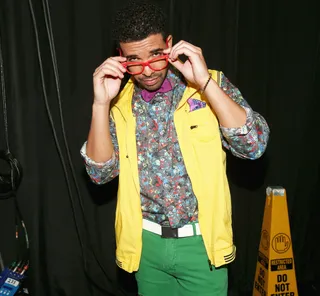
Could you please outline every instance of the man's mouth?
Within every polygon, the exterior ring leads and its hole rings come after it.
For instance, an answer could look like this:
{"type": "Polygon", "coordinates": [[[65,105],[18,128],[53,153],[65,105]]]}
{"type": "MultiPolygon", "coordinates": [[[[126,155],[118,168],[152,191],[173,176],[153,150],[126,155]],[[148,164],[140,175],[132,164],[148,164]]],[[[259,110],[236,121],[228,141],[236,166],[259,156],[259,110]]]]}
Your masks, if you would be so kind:
{"type": "Polygon", "coordinates": [[[157,83],[158,79],[158,77],[154,77],[156,78],[148,79],[144,79],[143,82],[145,85],[151,86],[157,83]]]}

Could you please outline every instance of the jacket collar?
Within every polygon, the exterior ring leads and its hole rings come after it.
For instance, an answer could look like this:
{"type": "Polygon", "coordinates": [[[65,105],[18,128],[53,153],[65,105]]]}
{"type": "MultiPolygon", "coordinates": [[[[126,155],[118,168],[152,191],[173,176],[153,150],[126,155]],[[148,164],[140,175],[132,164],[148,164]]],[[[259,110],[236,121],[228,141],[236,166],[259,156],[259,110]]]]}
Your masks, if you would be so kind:
{"type": "MultiPolygon", "coordinates": [[[[128,115],[132,115],[132,99],[135,87],[135,84],[133,78],[131,77],[128,81],[123,89],[118,95],[115,99],[112,105],[116,107],[121,111],[124,116],[124,114],[128,115]]],[[[199,97],[199,94],[193,84],[187,83],[187,85],[183,95],[178,105],[177,110],[181,108],[187,101],[191,96],[199,97]]]]}

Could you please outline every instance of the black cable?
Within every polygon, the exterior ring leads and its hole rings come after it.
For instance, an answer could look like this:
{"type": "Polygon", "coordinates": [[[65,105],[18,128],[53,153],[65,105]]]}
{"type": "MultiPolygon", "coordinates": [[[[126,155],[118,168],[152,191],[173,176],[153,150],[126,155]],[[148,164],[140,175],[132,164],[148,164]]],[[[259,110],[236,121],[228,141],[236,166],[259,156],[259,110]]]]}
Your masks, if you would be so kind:
{"type": "MultiPolygon", "coordinates": [[[[29,1],[29,6],[34,27],[35,37],[39,64],[41,80],[41,84],[43,92],[46,109],[53,135],[56,147],[62,164],[65,177],[67,181],[68,193],[69,193],[70,201],[72,205],[73,216],[76,222],[77,220],[74,203],[72,192],[70,186],[69,178],[67,172],[65,163],[58,139],[52,116],[48,102],[47,93],[44,77],[44,73],[42,64],[42,60],[40,48],[39,39],[36,20],[33,7],[31,0],[27,0],[29,1]]],[[[78,227],[78,223],[75,223],[76,227],[76,230],[81,247],[82,252],[83,250],[83,244],[81,238],[80,231],[78,227]]]]}
{"type": "MultiPolygon", "coordinates": [[[[29,6],[31,13],[35,33],[39,64],[41,76],[41,80],[44,96],[46,107],[58,152],[60,158],[62,163],[65,176],[67,183],[71,205],[77,233],[81,249],[83,260],[84,268],[87,275],[96,286],[105,291],[107,291],[91,277],[88,271],[87,264],[87,259],[84,248],[84,243],[81,236],[76,213],[75,204],[72,193],[69,179],[63,155],[60,147],[50,109],[48,102],[44,78],[42,62],[40,50],[39,39],[36,20],[31,0],[29,0],[29,6]]],[[[57,92],[59,109],[60,120],[64,142],[68,157],[68,161],[78,196],[85,227],[86,233],[89,233],[83,203],[81,196],[72,161],[65,131],[62,105],[58,69],[53,37],[48,0],[42,2],[46,26],[54,72],[56,88],[57,92]]],[[[99,261],[93,247],[90,245],[95,259],[110,283],[112,283],[102,265],[99,261]]]]}
{"type": "MultiPolygon", "coordinates": [[[[42,0],[42,3],[44,11],[44,16],[48,38],[49,42],[50,50],[54,72],[57,94],[58,103],[59,107],[60,123],[62,128],[62,132],[65,146],[67,153],[70,168],[75,185],[78,196],[80,206],[82,215],[84,220],[84,226],[87,234],[88,232],[89,234],[88,223],[85,215],[85,211],[82,198],[77,180],[72,160],[68,143],[64,124],[64,120],[61,96],[59,76],[57,62],[52,26],[49,7],[48,0],[42,0]]],[[[111,283],[107,273],[102,265],[98,259],[94,249],[91,244],[90,246],[94,257],[102,271],[108,279],[109,282],[111,283]]]]}
{"type": "Polygon", "coordinates": [[[5,268],[4,263],[1,252],[0,253],[0,274],[5,268]]]}
{"type": "Polygon", "coordinates": [[[20,165],[16,159],[12,155],[10,150],[9,137],[8,119],[7,106],[7,100],[5,84],[5,80],[4,63],[2,49],[2,38],[0,33],[0,71],[1,91],[3,106],[3,115],[5,135],[6,148],[6,154],[10,162],[11,170],[10,175],[11,187],[11,191],[6,194],[8,197],[12,197],[14,200],[15,209],[15,213],[17,249],[17,257],[19,257],[20,250],[19,249],[19,224],[21,224],[24,232],[27,252],[25,256],[21,256],[25,261],[29,261],[29,241],[28,232],[26,227],[17,201],[16,192],[20,183],[21,179],[20,165]],[[19,179],[17,182],[17,178],[19,179]],[[18,174],[18,176],[15,175],[18,174]]]}
{"type": "Polygon", "coordinates": [[[29,261],[29,255],[30,245],[29,241],[28,232],[24,222],[22,214],[18,205],[17,199],[15,198],[14,197],[14,201],[16,213],[16,231],[17,231],[16,235],[17,241],[19,238],[19,223],[20,223],[23,229],[25,237],[26,249],[27,251],[26,255],[22,256],[22,258],[21,259],[29,261]]]}
{"type": "Polygon", "coordinates": [[[10,153],[9,143],[8,128],[7,110],[7,106],[6,101],[7,101],[6,94],[5,82],[4,65],[2,51],[2,38],[0,34],[0,65],[1,85],[1,90],[3,105],[3,118],[4,122],[5,138],[6,149],[7,153],[10,153]]]}
{"type": "Polygon", "coordinates": [[[71,170],[77,193],[79,197],[79,203],[82,210],[84,219],[85,219],[83,201],[81,197],[80,190],[76,178],[73,163],[71,157],[69,146],[67,141],[65,128],[64,124],[63,107],[62,109],[61,95],[59,77],[57,62],[56,54],[55,50],[54,41],[52,30],[50,14],[47,0],[42,0],[42,5],[43,3],[45,21],[49,43],[52,61],[54,72],[55,82],[56,86],[58,103],[59,107],[60,123],[61,125],[63,138],[65,146],[67,153],[69,164],[71,170]]]}

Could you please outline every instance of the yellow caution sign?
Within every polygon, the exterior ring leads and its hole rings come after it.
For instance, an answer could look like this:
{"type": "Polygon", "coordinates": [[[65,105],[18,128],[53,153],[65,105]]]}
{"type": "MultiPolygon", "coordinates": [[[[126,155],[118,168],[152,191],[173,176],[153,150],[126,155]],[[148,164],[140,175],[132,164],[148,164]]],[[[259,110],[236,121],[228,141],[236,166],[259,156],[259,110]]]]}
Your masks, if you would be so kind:
{"type": "Polygon", "coordinates": [[[258,256],[253,291],[253,296],[298,296],[295,268],[292,244],[287,204],[286,190],[281,187],[268,187],[266,191],[266,200],[258,256]]]}

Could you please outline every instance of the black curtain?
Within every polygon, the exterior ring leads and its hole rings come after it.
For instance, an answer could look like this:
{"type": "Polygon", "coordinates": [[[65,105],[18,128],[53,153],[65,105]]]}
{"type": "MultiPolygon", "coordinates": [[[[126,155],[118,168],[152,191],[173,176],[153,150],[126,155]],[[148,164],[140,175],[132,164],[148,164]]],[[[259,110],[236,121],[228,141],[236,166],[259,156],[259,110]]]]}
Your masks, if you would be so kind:
{"type": "MultiPolygon", "coordinates": [[[[81,0],[0,0],[0,28],[7,100],[10,149],[23,167],[24,176],[16,196],[29,232],[31,265],[26,283],[32,296],[135,295],[135,282],[132,276],[121,271],[115,266],[114,214],[116,201],[117,181],[98,188],[88,181],[79,151],[87,136],[90,122],[92,98],[92,74],[97,66],[115,51],[111,37],[111,19],[116,9],[126,1],[98,0],[85,1],[81,0]]],[[[310,295],[320,281],[319,267],[320,259],[317,245],[320,223],[319,214],[319,154],[318,149],[320,69],[319,65],[320,17],[319,0],[296,1],[216,0],[199,1],[157,0],[169,15],[169,24],[175,42],[184,39],[202,48],[209,68],[222,70],[242,92],[253,108],[266,118],[271,128],[271,139],[265,155],[257,161],[242,161],[228,154],[228,170],[233,202],[233,220],[237,258],[230,266],[230,295],[251,295],[264,208],[265,190],[268,185],[281,185],[287,190],[289,213],[299,287],[310,286],[310,291],[300,295],[310,295]]],[[[15,237],[15,213],[13,199],[0,200],[0,250],[6,265],[15,260],[18,250],[24,248],[23,240],[17,248],[15,237]]],[[[3,118],[2,111],[0,117],[0,150],[5,148],[3,118]]]]}

